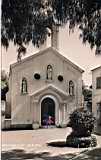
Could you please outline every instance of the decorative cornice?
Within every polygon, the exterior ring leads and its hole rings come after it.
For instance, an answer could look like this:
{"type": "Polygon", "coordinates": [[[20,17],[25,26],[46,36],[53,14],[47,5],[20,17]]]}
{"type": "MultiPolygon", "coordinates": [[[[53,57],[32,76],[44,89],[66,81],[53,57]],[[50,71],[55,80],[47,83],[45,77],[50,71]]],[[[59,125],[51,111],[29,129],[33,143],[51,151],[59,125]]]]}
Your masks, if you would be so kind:
{"type": "Polygon", "coordinates": [[[56,93],[60,94],[66,97],[68,97],[68,93],[65,92],[59,89],[53,85],[51,84],[50,84],[46,87],[44,87],[37,91],[32,94],[28,95],[30,96],[33,97],[31,96],[36,96],[36,95],[44,92],[45,91],[49,90],[50,88],[50,90],[55,92],[56,93]]]}

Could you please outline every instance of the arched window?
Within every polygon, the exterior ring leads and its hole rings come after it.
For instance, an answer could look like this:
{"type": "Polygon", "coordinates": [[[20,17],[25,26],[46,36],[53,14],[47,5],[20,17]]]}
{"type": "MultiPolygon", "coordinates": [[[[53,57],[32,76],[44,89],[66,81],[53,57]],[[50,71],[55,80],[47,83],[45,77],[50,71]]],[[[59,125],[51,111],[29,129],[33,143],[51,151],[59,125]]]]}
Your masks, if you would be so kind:
{"type": "Polygon", "coordinates": [[[53,76],[52,78],[53,74],[53,69],[51,65],[48,65],[47,68],[46,78],[49,80],[52,80],[53,76]]]}
{"type": "Polygon", "coordinates": [[[69,83],[69,95],[74,95],[74,84],[72,80],[70,80],[69,83]]]}
{"type": "Polygon", "coordinates": [[[27,82],[26,78],[23,78],[22,81],[21,92],[22,94],[26,94],[27,92],[27,82]]]}

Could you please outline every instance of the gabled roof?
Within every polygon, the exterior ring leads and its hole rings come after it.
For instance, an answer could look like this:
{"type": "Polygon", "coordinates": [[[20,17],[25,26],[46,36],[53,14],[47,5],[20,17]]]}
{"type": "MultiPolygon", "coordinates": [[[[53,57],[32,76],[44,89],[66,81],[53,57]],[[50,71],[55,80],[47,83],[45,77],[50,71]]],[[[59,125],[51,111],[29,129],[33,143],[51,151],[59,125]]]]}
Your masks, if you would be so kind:
{"type": "Polygon", "coordinates": [[[96,67],[92,69],[90,70],[93,71],[97,69],[101,68],[101,65],[96,67]]]}
{"type": "Polygon", "coordinates": [[[62,59],[64,60],[76,69],[80,71],[82,74],[84,71],[84,70],[80,68],[82,67],[80,67],[71,61],[61,54],[54,48],[53,47],[49,47],[36,53],[28,57],[21,60],[21,62],[17,62],[10,65],[11,69],[12,68],[16,66],[18,66],[23,63],[27,61],[31,60],[31,59],[46,53],[47,51],[51,51],[62,59]]]}

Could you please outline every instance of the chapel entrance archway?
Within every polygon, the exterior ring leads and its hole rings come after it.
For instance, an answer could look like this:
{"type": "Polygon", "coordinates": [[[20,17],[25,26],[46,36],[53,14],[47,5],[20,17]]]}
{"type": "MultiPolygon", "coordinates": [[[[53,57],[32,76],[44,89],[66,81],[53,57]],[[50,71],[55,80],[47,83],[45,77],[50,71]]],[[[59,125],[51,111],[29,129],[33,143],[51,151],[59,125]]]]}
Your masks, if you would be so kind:
{"type": "Polygon", "coordinates": [[[55,103],[53,99],[49,97],[47,97],[43,99],[41,103],[41,125],[46,125],[46,124],[49,119],[49,117],[50,117],[52,121],[51,120],[51,125],[55,125],[55,103]]]}

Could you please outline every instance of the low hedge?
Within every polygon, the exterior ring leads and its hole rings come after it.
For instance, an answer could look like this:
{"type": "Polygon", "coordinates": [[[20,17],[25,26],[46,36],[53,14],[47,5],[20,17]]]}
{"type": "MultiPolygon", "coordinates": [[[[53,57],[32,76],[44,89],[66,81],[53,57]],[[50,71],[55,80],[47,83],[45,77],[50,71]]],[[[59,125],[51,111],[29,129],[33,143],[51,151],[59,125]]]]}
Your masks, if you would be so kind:
{"type": "Polygon", "coordinates": [[[96,137],[95,136],[83,137],[74,137],[73,135],[69,135],[66,140],[66,145],[69,147],[74,147],[78,148],[76,147],[81,148],[94,147],[97,145],[96,137]]]}

